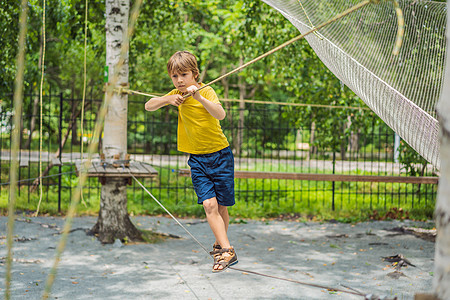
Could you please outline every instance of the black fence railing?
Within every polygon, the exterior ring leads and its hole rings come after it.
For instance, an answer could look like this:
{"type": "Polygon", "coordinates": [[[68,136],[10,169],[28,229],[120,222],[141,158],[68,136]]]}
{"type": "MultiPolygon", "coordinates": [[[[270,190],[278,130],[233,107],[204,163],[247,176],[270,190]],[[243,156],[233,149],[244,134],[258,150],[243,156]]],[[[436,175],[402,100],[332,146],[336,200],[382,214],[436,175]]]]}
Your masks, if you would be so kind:
{"type": "MultiPolygon", "coordinates": [[[[394,133],[374,113],[339,109],[283,106],[251,103],[242,108],[231,102],[224,102],[228,117],[221,122],[224,131],[235,154],[237,202],[246,205],[257,203],[261,206],[276,206],[281,214],[285,209],[291,212],[300,211],[304,208],[316,207],[318,211],[331,210],[388,209],[394,207],[433,210],[436,197],[436,180],[428,179],[434,175],[435,170],[397,138],[394,133]]],[[[92,135],[100,100],[87,100],[82,135],[80,112],[81,100],[50,92],[44,96],[42,139],[42,152],[39,146],[39,131],[40,117],[39,110],[33,109],[37,95],[26,95],[22,121],[19,178],[19,199],[32,209],[37,197],[36,186],[40,162],[43,175],[44,201],[55,204],[55,209],[60,210],[67,206],[71,198],[71,193],[77,182],[74,163],[81,158],[81,142],[87,147],[92,135]],[[64,144],[62,154],[58,156],[60,144],[64,144]]],[[[132,158],[152,164],[158,172],[158,177],[153,180],[147,179],[143,181],[161,199],[171,199],[178,205],[188,205],[195,202],[195,195],[189,178],[185,176],[188,170],[187,155],[176,151],[177,113],[175,108],[167,107],[155,112],[145,112],[143,108],[144,98],[130,98],[128,109],[128,148],[132,158]]],[[[10,108],[3,105],[0,115],[0,173],[2,198],[7,198],[7,187],[9,181],[11,117],[10,108]]],[[[96,202],[100,193],[100,182],[92,177],[85,185],[83,203],[96,202]]],[[[133,205],[148,206],[148,199],[140,187],[134,184],[129,187],[129,200],[133,205]]],[[[4,103],[9,102],[10,96],[2,97],[4,103]]],[[[149,207],[146,211],[153,213],[153,209],[149,207]]]]}

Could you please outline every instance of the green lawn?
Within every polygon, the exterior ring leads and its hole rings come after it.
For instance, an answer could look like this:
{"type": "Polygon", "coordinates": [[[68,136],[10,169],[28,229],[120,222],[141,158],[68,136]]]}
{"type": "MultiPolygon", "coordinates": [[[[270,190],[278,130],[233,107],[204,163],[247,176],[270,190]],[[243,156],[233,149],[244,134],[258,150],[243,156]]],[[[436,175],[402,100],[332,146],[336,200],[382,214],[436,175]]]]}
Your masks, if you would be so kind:
{"type": "MultiPolygon", "coordinates": [[[[391,183],[375,183],[337,182],[334,186],[331,182],[255,179],[235,179],[236,205],[229,210],[233,219],[260,219],[275,218],[294,219],[299,221],[312,220],[328,220],[333,219],[345,222],[352,222],[373,219],[396,218],[407,218],[419,220],[432,219],[437,187],[433,185],[422,185],[418,192],[418,185],[391,183]]],[[[174,215],[182,216],[204,217],[202,206],[196,203],[196,197],[189,178],[179,176],[169,168],[158,168],[159,175],[158,179],[148,179],[142,182],[156,198],[174,215]]],[[[134,182],[128,189],[128,205],[130,214],[139,215],[154,215],[165,214],[164,210],[134,182]]],[[[97,178],[91,178],[86,186],[83,198],[77,208],[78,215],[97,215],[100,202],[100,188],[97,178]]],[[[28,213],[36,210],[39,200],[39,190],[33,193],[28,193],[28,187],[22,187],[16,203],[16,209],[21,212],[28,213]]],[[[58,214],[58,194],[57,185],[45,187],[40,212],[53,215],[58,214]]],[[[66,212],[72,198],[71,191],[66,187],[61,194],[61,207],[62,213],[66,212]]],[[[0,197],[0,209],[5,213],[7,209],[9,186],[2,186],[0,197]]],[[[71,185],[73,191],[78,181],[77,177],[73,174],[63,176],[64,187],[71,185]]]]}

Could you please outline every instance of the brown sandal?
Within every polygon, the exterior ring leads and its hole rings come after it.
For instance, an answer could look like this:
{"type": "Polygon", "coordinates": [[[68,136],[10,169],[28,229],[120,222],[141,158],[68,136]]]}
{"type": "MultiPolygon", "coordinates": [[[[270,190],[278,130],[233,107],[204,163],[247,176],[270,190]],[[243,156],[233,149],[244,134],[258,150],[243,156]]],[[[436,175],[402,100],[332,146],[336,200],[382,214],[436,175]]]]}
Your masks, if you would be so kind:
{"type": "Polygon", "coordinates": [[[220,272],[225,270],[229,267],[237,263],[238,263],[237,256],[233,247],[229,248],[223,248],[219,250],[216,250],[219,252],[217,256],[214,256],[214,263],[213,267],[212,272],[220,272]],[[222,266],[222,269],[214,269],[214,267],[218,266],[222,266]],[[226,256],[222,254],[226,253],[230,255],[226,256]]]}
{"type": "Polygon", "coordinates": [[[221,251],[222,247],[218,244],[213,244],[213,251],[209,252],[209,254],[213,257],[214,261],[214,265],[217,264],[218,261],[221,255],[221,251]]]}
{"type": "Polygon", "coordinates": [[[223,248],[219,245],[221,244],[218,244],[214,243],[212,247],[213,249],[213,251],[222,249],[223,248]]]}

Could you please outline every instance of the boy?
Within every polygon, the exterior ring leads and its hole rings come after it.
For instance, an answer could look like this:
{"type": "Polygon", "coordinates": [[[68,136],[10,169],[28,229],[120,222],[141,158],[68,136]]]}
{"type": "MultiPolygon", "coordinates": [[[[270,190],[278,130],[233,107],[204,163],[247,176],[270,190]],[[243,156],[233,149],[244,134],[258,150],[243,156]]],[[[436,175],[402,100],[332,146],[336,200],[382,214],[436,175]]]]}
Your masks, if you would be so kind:
{"type": "Polygon", "coordinates": [[[175,89],[162,97],[151,98],[145,105],[146,111],[154,111],[166,105],[172,105],[178,108],[178,128],[177,132],[178,150],[190,154],[188,164],[191,168],[191,176],[194,188],[198,198],[198,203],[203,205],[209,225],[216,239],[211,254],[214,258],[212,272],[219,272],[238,262],[236,254],[228,239],[227,232],[229,221],[228,206],[234,205],[234,158],[229,146],[227,139],[223,133],[219,121],[225,118],[226,113],[220,103],[214,90],[210,86],[197,91],[204,83],[198,83],[199,71],[195,56],[187,51],[178,51],[170,58],[167,65],[167,69],[174,85],[175,89]],[[183,95],[192,94],[184,100],[183,95]]]}

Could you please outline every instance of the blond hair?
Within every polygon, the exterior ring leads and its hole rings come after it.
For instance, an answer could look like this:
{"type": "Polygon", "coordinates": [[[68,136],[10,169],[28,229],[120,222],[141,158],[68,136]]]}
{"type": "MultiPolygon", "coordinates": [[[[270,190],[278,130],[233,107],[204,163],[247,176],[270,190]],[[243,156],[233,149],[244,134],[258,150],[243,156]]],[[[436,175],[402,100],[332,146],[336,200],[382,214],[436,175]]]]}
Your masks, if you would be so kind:
{"type": "Polygon", "coordinates": [[[179,51],[171,56],[167,64],[167,70],[170,76],[175,73],[182,73],[188,71],[192,71],[195,79],[198,80],[199,74],[200,73],[198,68],[197,61],[196,57],[191,53],[187,51],[179,51]]]}

